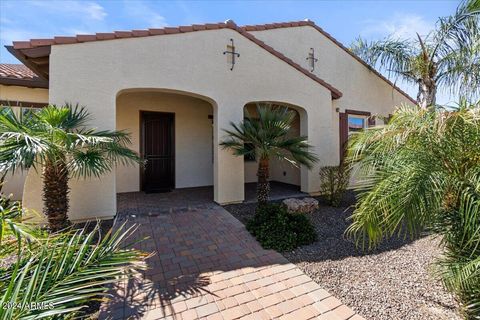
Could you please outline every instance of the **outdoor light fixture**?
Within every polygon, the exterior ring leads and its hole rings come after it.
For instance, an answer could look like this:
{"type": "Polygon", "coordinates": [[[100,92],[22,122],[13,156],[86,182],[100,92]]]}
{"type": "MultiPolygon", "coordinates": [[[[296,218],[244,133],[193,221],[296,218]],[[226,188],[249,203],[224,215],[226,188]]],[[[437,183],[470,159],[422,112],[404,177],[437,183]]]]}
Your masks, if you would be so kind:
{"type": "Polygon", "coordinates": [[[236,60],[236,58],[240,57],[240,54],[235,51],[234,39],[230,39],[231,44],[229,45],[227,45],[227,50],[222,53],[225,55],[227,55],[227,62],[232,65],[231,66],[230,70],[233,70],[236,60]]]}
{"type": "Polygon", "coordinates": [[[315,68],[315,64],[318,60],[319,59],[315,58],[315,53],[314,48],[310,48],[310,51],[306,60],[309,61],[310,68],[311,70],[309,71],[313,72],[315,68]]]}

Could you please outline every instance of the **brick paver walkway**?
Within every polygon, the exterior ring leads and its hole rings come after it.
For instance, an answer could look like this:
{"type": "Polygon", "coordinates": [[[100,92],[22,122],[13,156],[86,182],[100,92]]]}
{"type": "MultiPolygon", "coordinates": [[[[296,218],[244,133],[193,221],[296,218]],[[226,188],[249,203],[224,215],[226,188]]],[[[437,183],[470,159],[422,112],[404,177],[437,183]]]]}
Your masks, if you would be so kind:
{"type": "Polygon", "coordinates": [[[150,269],[135,279],[127,281],[116,288],[112,299],[101,307],[100,319],[275,319],[303,319],[356,320],[363,319],[314,282],[293,264],[289,263],[283,256],[273,250],[264,250],[246,230],[242,224],[221,207],[213,205],[166,211],[156,211],[154,204],[146,202],[141,205],[134,201],[123,205],[120,221],[127,219],[141,225],[136,236],[150,238],[138,245],[142,250],[158,252],[148,262],[150,269]]]}

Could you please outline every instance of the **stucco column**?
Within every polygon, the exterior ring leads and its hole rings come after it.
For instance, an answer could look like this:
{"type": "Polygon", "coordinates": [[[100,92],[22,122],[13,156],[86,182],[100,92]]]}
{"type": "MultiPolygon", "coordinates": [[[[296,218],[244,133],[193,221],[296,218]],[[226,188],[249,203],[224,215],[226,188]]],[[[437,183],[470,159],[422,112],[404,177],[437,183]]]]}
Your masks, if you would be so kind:
{"type": "MultiPolygon", "coordinates": [[[[66,102],[85,106],[91,116],[86,126],[100,130],[115,130],[115,123],[116,111],[115,107],[116,91],[95,87],[88,78],[72,77],[69,72],[52,72],[50,79],[50,94],[49,99],[52,104],[62,105],[66,102]]],[[[76,221],[93,220],[97,218],[112,218],[116,213],[116,193],[115,170],[98,178],[94,177],[84,179],[70,178],[69,185],[70,189],[69,196],[69,220],[76,221]]],[[[30,169],[25,183],[23,199],[24,208],[32,209],[40,213],[43,211],[41,169],[37,170],[30,169]]]]}
{"type": "Polygon", "coordinates": [[[301,166],[301,191],[310,194],[318,194],[320,190],[320,182],[319,175],[320,167],[325,166],[336,165],[337,154],[331,150],[335,150],[333,144],[334,140],[333,136],[334,134],[332,124],[332,108],[331,99],[323,100],[317,105],[308,109],[308,113],[304,110],[300,112],[300,120],[301,134],[308,137],[308,143],[312,146],[311,151],[318,156],[319,160],[311,169],[301,166]]]}
{"type": "Polygon", "coordinates": [[[218,144],[226,138],[225,132],[222,130],[231,128],[230,121],[237,123],[243,120],[243,104],[237,104],[233,108],[231,103],[218,103],[214,113],[214,201],[221,204],[240,202],[244,200],[244,161],[243,157],[234,156],[230,150],[225,150],[218,144]]]}

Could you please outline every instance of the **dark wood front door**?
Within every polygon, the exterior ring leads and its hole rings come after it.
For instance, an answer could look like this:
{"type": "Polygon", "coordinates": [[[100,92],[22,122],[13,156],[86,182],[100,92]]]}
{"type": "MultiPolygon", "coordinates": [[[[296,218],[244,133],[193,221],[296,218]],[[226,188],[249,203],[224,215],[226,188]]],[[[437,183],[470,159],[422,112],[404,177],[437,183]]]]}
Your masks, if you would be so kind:
{"type": "Polygon", "coordinates": [[[174,140],[175,136],[174,123],[174,113],[146,112],[142,112],[142,149],[143,157],[146,161],[142,177],[143,190],[146,192],[168,192],[175,188],[175,157],[174,140]]]}

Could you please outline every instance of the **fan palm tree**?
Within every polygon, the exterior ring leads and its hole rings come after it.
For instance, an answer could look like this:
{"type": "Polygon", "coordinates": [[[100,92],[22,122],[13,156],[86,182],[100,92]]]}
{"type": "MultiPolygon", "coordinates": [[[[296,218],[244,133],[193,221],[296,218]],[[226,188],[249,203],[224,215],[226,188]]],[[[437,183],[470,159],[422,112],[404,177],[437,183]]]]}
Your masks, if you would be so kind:
{"type": "Polygon", "coordinates": [[[358,201],[352,217],[353,221],[347,232],[355,238],[359,244],[375,246],[381,241],[396,234],[414,237],[426,229],[442,236],[445,253],[438,263],[440,272],[447,287],[457,293],[464,307],[468,319],[480,319],[480,103],[470,105],[463,99],[456,110],[415,108],[404,106],[395,113],[387,126],[372,128],[357,134],[351,138],[348,161],[355,167],[360,180],[358,201]]]}
{"type": "Polygon", "coordinates": [[[377,66],[391,77],[399,78],[410,84],[418,85],[417,103],[424,108],[436,105],[437,88],[446,90],[453,94],[465,95],[470,93],[470,98],[478,97],[480,90],[480,28],[479,24],[480,6],[480,0],[466,0],[461,3],[453,15],[439,19],[434,30],[425,36],[417,35],[417,40],[399,39],[389,37],[383,40],[368,42],[359,37],[350,49],[373,67],[377,66]]]}
{"type": "Polygon", "coordinates": [[[258,168],[257,175],[258,179],[257,188],[257,199],[260,206],[268,201],[270,189],[269,182],[269,164],[271,159],[274,158],[287,161],[295,166],[304,165],[309,168],[318,160],[317,156],[308,150],[311,146],[307,143],[307,138],[303,136],[291,137],[288,134],[295,117],[295,113],[287,108],[270,105],[257,105],[257,111],[258,117],[251,116],[247,111],[246,118],[240,124],[230,123],[234,130],[224,130],[230,138],[220,143],[223,148],[227,148],[233,150],[234,154],[238,156],[248,156],[258,160],[258,168]]]}
{"type": "Polygon", "coordinates": [[[123,224],[108,232],[99,239],[100,229],[99,221],[92,230],[88,231],[88,227],[63,233],[50,235],[36,246],[36,250],[22,251],[17,257],[16,262],[0,274],[0,319],[91,319],[87,313],[89,303],[107,297],[109,287],[121,282],[139,272],[147,269],[145,261],[151,254],[124,247],[125,243],[136,231],[138,226],[134,225],[129,227],[123,224]],[[13,307],[4,307],[9,305],[13,307]]]}
{"type": "Polygon", "coordinates": [[[44,211],[51,231],[58,231],[68,225],[69,189],[68,183],[70,178],[99,176],[112,170],[113,166],[118,162],[127,164],[139,161],[138,154],[126,147],[130,142],[129,135],[122,131],[96,131],[85,127],[90,116],[84,107],[60,106],[50,105],[36,111],[29,111],[24,114],[17,116],[11,108],[7,107],[3,108],[0,113],[0,172],[10,171],[14,172],[18,169],[24,170],[32,167],[42,170],[44,211]]]}

